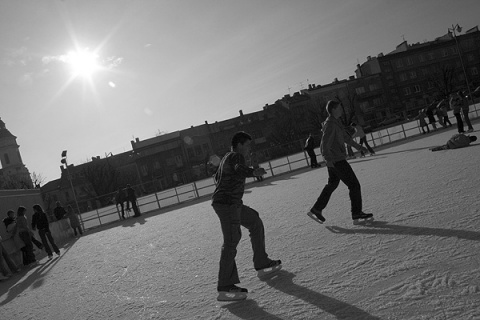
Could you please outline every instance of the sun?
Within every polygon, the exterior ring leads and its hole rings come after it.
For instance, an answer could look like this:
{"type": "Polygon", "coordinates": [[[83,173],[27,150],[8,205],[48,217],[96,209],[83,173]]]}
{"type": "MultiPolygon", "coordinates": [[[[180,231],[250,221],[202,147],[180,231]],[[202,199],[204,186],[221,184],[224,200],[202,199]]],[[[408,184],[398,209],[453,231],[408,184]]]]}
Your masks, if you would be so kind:
{"type": "Polygon", "coordinates": [[[91,52],[87,49],[82,50],[70,51],[66,56],[66,63],[69,64],[74,77],[91,78],[94,73],[100,69],[100,66],[98,60],[98,56],[95,52],[91,52]]]}

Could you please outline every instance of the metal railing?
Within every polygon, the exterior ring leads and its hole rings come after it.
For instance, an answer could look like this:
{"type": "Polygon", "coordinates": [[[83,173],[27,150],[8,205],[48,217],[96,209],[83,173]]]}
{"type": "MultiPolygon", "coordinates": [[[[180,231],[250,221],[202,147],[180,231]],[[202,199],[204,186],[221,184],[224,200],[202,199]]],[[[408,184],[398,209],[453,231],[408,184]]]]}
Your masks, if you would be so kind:
{"type": "MultiPolygon", "coordinates": [[[[203,179],[166,190],[139,197],[137,201],[140,211],[144,213],[190,201],[211,195],[215,189],[215,185],[213,177],[203,179]]],[[[366,134],[368,142],[376,147],[417,136],[422,133],[417,120],[398,124],[366,134]]],[[[309,167],[309,156],[304,152],[300,152],[291,155],[261,163],[260,164],[267,172],[265,178],[272,177],[304,168],[309,167]]],[[[112,204],[101,208],[92,210],[81,214],[85,230],[109,223],[120,220],[120,212],[116,205],[112,204]]],[[[480,113],[480,104],[470,105],[470,112],[472,120],[478,118],[480,113]]],[[[449,118],[453,120],[452,123],[457,123],[451,110],[448,113],[449,118]]],[[[255,178],[247,178],[246,184],[255,182],[255,178]]],[[[319,148],[315,148],[316,156],[321,156],[319,148]]],[[[320,166],[326,165],[323,161],[319,161],[320,166]]]]}

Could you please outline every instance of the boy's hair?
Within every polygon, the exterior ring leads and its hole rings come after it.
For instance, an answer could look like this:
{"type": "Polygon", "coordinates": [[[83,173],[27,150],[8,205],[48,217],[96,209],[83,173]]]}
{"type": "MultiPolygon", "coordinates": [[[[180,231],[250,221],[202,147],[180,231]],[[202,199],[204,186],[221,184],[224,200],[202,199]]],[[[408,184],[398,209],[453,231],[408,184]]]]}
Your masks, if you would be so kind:
{"type": "Polygon", "coordinates": [[[24,215],[25,211],[26,213],[26,208],[23,206],[19,206],[17,210],[17,215],[24,215]]]}
{"type": "Polygon", "coordinates": [[[338,101],[330,100],[329,100],[326,106],[326,110],[329,115],[332,115],[333,109],[334,109],[339,106],[339,102],[338,101]]]}
{"type": "Polygon", "coordinates": [[[252,137],[250,135],[243,131],[238,131],[240,132],[235,133],[233,137],[232,136],[231,144],[233,148],[237,148],[236,147],[239,143],[243,145],[246,141],[251,140],[252,140],[252,137]]]}
{"type": "Polygon", "coordinates": [[[33,205],[33,209],[40,212],[44,212],[43,211],[42,207],[38,204],[34,204],[36,205],[33,205]]]}

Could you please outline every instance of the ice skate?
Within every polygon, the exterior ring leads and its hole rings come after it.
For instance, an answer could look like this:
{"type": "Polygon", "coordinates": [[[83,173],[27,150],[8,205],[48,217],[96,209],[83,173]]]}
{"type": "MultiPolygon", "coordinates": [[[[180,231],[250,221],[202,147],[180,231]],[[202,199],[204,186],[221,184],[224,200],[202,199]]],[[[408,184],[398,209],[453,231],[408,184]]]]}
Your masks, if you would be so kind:
{"type": "Polygon", "coordinates": [[[356,225],[370,223],[374,221],[373,214],[367,213],[362,213],[364,212],[357,214],[352,214],[353,224],[356,225]]]}
{"type": "Polygon", "coordinates": [[[324,218],[322,214],[322,210],[317,210],[319,209],[312,208],[307,214],[311,219],[321,224],[323,224],[323,221],[324,223],[326,219],[324,218]]]}
{"type": "Polygon", "coordinates": [[[239,287],[235,285],[231,285],[229,286],[219,287],[217,288],[218,294],[217,300],[220,301],[233,301],[244,300],[247,298],[248,290],[244,288],[239,287]]]}
{"type": "Polygon", "coordinates": [[[270,261],[269,265],[263,268],[256,268],[258,278],[262,279],[263,278],[267,276],[272,275],[280,270],[281,270],[282,267],[281,260],[274,260],[270,261]]]}

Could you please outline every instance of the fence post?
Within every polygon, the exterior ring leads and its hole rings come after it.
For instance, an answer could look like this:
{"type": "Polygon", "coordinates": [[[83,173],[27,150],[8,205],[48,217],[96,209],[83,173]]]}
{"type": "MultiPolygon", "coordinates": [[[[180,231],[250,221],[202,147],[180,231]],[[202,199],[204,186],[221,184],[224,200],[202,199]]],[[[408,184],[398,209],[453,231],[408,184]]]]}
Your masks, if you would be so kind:
{"type": "Polygon", "coordinates": [[[289,172],[291,172],[292,171],[289,159],[289,156],[287,156],[287,161],[289,168],[289,172]]]}
{"type": "Polygon", "coordinates": [[[177,199],[177,203],[180,203],[178,192],[176,187],[174,187],[175,192],[177,199]]]}
{"type": "Polygon", "coordinates": [[[98,210],[98,208],[96,209],[95,210],[97,214],[97,216],[99,220],[100,225],[102,225],[102,224],[98,210]]]}
{"type": "Polygon", "coordinates": [[[404,139],[406,139],[407,138],[406,133],[404,128],[404,124],[402,122],[401,127],[402,127],[402,131],[404,134],[404,139]]]}
{"type": "Polygon", "coordinates": [[[268,161],[269,167],[273,178],[274,174],[273,171],[270,160],[269,163],[268,161]]]}
{"type": "Polygon", "coordinates": [[[161,208],[157,193],[158,192],[155,192],[156,202],[157,200],[158,209],[160,209],[161,208]]]}
{"type": "Polygon", "coordinates": [[[197,200],[199,198],[199,194],[198,191],[195,180],[193,183],[194,189],[196,196],[197,200]]]}

